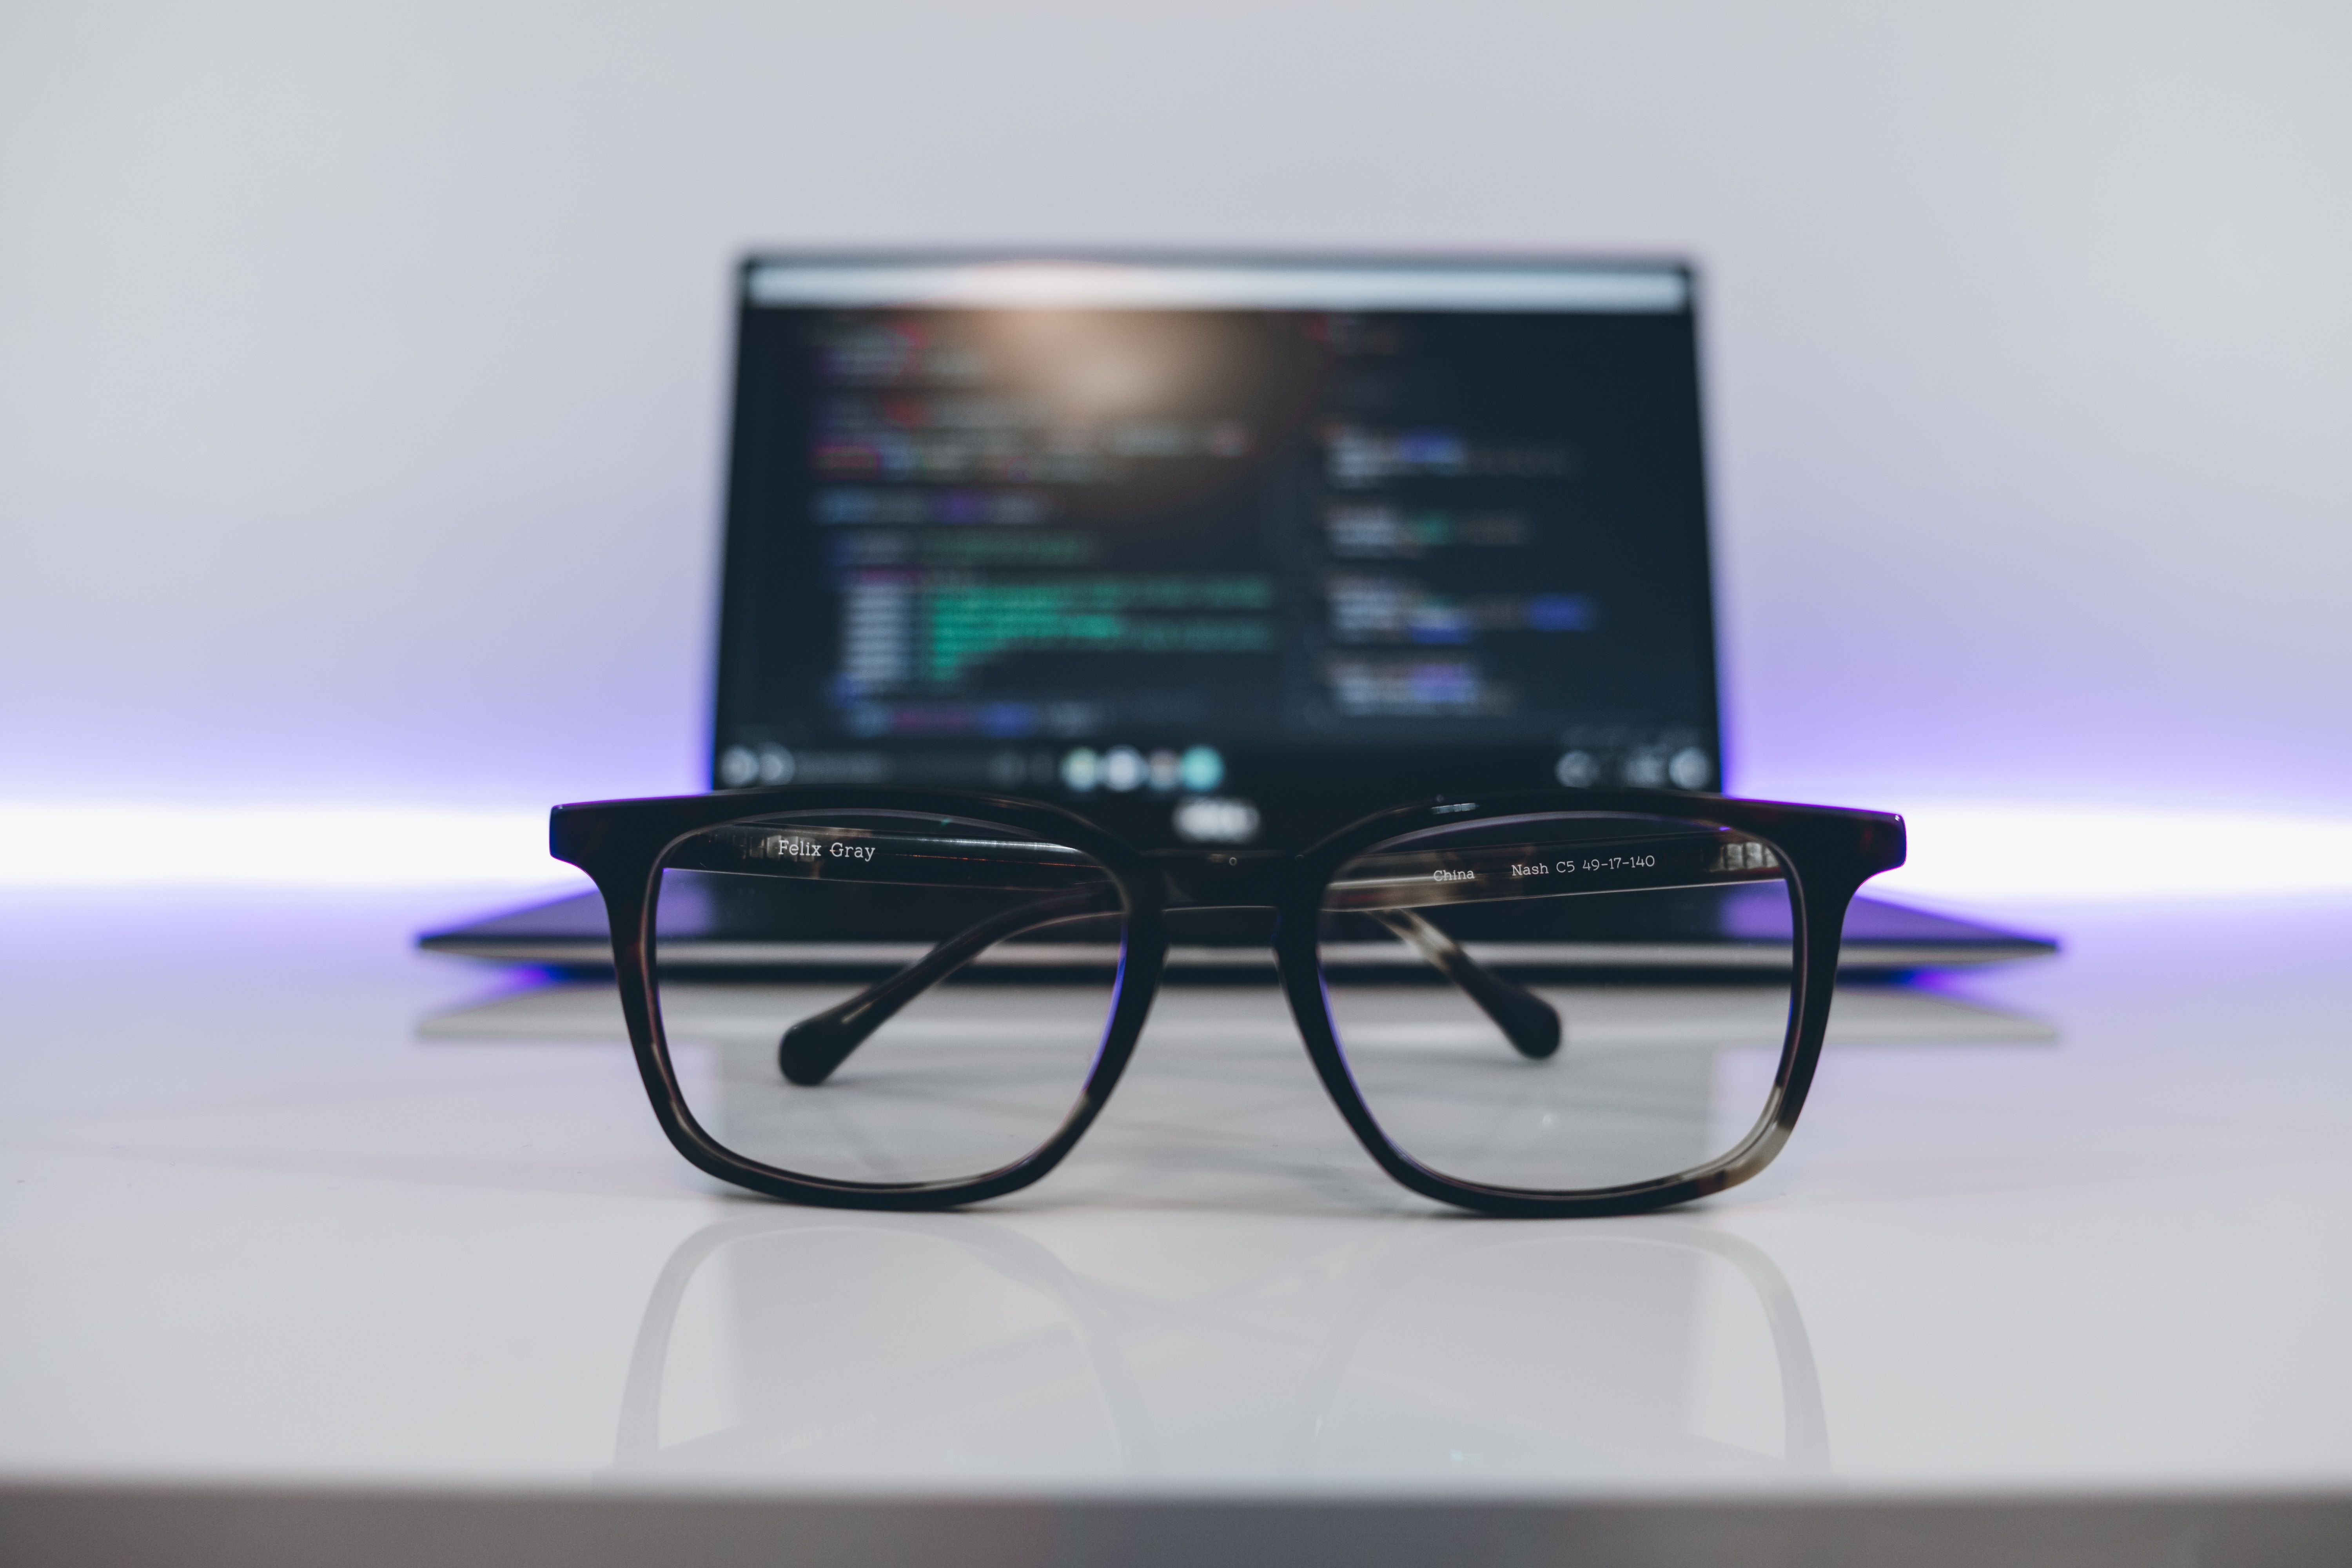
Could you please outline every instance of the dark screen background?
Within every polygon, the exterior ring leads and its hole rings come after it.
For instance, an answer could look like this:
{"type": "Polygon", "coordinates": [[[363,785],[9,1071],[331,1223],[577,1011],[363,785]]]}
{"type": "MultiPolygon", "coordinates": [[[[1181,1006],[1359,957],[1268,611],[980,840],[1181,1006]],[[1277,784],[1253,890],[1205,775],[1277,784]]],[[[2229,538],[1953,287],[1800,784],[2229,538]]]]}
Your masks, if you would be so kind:
{"type": "Polygon", "coordinates": [[[1719,785],[1719,756],[1693,314],[817,309],[745,305],[740,315],[715,760],[717,782],[900,783],[1087,797],[1089,813],[1164,838],[1171,796],[1246,795],[1282,830],[1356,802],[1560,783],[1719,785]]]}

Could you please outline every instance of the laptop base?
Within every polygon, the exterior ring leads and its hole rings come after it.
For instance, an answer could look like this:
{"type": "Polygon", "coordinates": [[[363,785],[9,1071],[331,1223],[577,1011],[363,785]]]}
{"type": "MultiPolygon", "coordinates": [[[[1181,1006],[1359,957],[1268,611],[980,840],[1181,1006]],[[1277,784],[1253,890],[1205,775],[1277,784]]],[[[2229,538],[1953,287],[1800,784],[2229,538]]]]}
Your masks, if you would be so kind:
{"type": "MultiPolygon", "coordinates": [[[[1777,887],[1759,887],[1750,897],[1708,902],[1656,895],[1633,916],[1614,909],[1604,931],[1584,929],[1594,917],[1580,900],[1555,900],[1543,925],[1515,941],[1480,941],[1475,932],[1460,933],[1474,958],[1504,970],[1576,973],[1672,971],[1754,975],[1786,965],[1788,908],[1777,887]]],[[[869,976],[895,971],[924,954],[930,943],[889,928],[836,931],[819,939],[744,927],[717,900],[688,899],[669,903],[656,946],[662,972],[767,978],[787,975],[869,976]]],[[[1873,899],[1857,898],[1848,912],[1840,972],[1856,975],[1967,967],[2054,954],[2056,942],[1873,899]]],[[[423,934],[417,946],[432,952],[584,973],[610,973],[613,953],[602,898],[587,893],[423,934]]],[[[1273,972],[1271,910],[1181,910],[1169,915],[1172,972],[1273,972]]],[[[971,969],[1044,979],[1052,971],[1095,970],[1116,963],[1115,946],[1037,939],[1001,942],[974,960],[971,969]]],[[[1416,952],[1397,942],[1337,942],[1323,948],[1327,966],[1415,973],[1427,967],[1416,952]]]]}

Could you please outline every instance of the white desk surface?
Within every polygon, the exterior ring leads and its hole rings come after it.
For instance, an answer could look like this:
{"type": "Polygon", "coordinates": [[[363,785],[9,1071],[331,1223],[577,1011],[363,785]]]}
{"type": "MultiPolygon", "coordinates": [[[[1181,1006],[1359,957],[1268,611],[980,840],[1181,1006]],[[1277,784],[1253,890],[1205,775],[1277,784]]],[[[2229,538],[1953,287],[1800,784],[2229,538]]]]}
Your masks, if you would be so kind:
{"type": "Polygon", "coordinates": [[[75,894],[0,900],[5,964],[0,1209],[0,1479],[14,1497],[150,1491],[782,1498],[1706,1504],[2045,1498],[2352,1499],[2352,907],[2344,903],[2059,911],[2031,919],[2067,940],[2063,957],[1898,994],[1849,994],[1798,1134],[1765,1177],[1701,1205],[1640,1220],[1527,1222],[1464,1217],[1395,1188],[1360,1152],[1316,1082],[1272,989],[1169,988],[1112,1107],[1063,1169],[1027,1193],[961,1214],[875,1215],[793,1208],[725,1190],[683,1163],[656,1130],[605,993],[522,994],[499,972],[410,952],[414,929],[480,906],[477,895],[75,894]],[[1154,1069],[1208,1037],[1254,1048],[1218,1097],[1154,1069]]]}

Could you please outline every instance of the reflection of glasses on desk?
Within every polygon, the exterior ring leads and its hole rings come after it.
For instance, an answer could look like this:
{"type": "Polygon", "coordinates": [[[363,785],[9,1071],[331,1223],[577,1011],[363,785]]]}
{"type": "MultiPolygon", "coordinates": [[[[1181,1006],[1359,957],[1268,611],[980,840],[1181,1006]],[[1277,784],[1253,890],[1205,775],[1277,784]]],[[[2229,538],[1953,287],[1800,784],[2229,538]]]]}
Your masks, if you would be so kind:
{"type": "Polygon", "coordinates": [[[937,792],[793,788],[557,807],[551,825],[554,853],[593,877],[607,904],[623,1009],[657,1117],[680,1152],[710,1174],[780,1198],[864,1208],[937,1208],[1003,1194],[1038,1180],[1066,1154],[1105,1104],[1135,1048],[1168,954],[1171,911],[1271,908],[1280,979],[1312,1061],[1348,1124],[1382,1170],[1421,1194],[1490,1213],[1529,1216],[1625,1213],[1690,1200],[1754,1176],[1786,1142],[1810,1084],[1828,1021],[1844,910],[1862,880],[1904,859],[1901,819],[1880,814],[1648,792],[1557,792],[1400,807],[1357,822],[1300,855],[1202,849],[1139,853],[1072,813],[1037,803],[937,792]],[[808,937],[883,930],[929,944],[924,957],[824,1011],[698,1042],[665,1026],[658,975],[662,903],[718,897],[777,932],[808,937]],[[1536,992],[1497,972],[1516,957],[1620,951],[1658,899],[1737,936],[1749,987],[1703,982],[1536,992]],[[1046,994],[962,986],[945,1003],[940,983],[992,967],[1034,974],[1041,965],[1092,976],[1046,994]],[[1366,959],[1405,956],[1441,987],[1398,985],[1402,966],[1366,959]]]}
{"type": "Polygon", "coordinates": [[[1826,1473],[1830,1463],[1822,1398],[1805,1323],[1787,1281],[1767,1253],[1736,1236],[1671,1220],[1639,1219],[1571,1229],[1442,1226],[1301,1231],[1232,1267],[1166,1271],[1159,1253],[1139,1279],[1075,1268],[1039,1238],[989,1223],[776,1212],[708,1226],[679,1244],[651,1289],[628,1367],[612,1475],[616,1479],[906,1481],[945,1474],[970,1485],[1015,1473],[1034,1486],[1042,1460],[1071,1479],[1308,1479],[1477,1486],[1632,1476],[1759,1479],[1826,1473]]]}

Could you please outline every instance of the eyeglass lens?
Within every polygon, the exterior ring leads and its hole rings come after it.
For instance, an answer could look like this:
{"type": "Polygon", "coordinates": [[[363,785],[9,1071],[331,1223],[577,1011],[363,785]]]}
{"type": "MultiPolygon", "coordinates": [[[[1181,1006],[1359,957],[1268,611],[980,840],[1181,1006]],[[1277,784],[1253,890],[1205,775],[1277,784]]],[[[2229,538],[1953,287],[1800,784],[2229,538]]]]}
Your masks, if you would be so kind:
{"type": "Polygon", "coordinates": [[[841,942],[864,972],[829,985],[698,984],[673,967],[657,990],[657,1007],[687,1108],[713,1141],[739,1155],[798,1177],[869,1184],[957,1182],[1014,1163],[1048,1142],[1076,1109],[1108,1020],[1120,936],[1122,902],[1111,874],[1079,851],[985,822],[873,812],[796,813],[703,830],[670,848],[659,870],[655,945],[684,952],[689,933],[718,929],[770,932],[778,942],[841,942]],[[1067,981],[1049,986],[1003,987],[985,981],[1007,974],[1067,981]],[[874,965],[901,968],[897,982],[870,984],[874,965]]]}
{"type": "Polygon", "coordinates": [[[1458,1182],[1548,1193],[1593,1191],[1657,1180],[1708,1164],[1741,1143],[1767,1108],[1789,1025],[1793,973],[1790,887],[1779,856],[1760,841],[1704,822],[1581,814],[1550,814],[1425,830],[1375,846],[1341,867],[1326,891],[1318,935],[1330,1013],[1349,1076],[1391,1143],[1429,1169],[1458,1182]],[[1674,962],[1696,942],[1733,956],[1735,980],[1674,962]]]}

